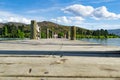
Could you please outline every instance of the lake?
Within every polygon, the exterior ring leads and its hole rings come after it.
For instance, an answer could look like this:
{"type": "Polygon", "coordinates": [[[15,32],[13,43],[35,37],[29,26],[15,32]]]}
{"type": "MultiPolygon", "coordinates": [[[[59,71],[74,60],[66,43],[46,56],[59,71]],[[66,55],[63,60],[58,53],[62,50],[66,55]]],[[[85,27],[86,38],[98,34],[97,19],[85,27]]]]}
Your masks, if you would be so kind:
{"type": "MultiPolygon", "coordinates": [[[[116,38],[102,39],[96,39],[90,38],[92,39],[82,38],[84,39],[80,39],[80,40],[89,42],[98,43],[105,45],[116,46],[120,46],[120,38],[116,38]]],[[[22,39],[18,38],[0,38],[0,41],[5,40],[29,40],[29,38],[22,39]]]]}
{"type": "Polygon", "coordinates": [[[115,38],[103,39],[89,39],[83,38],[85,39],[80,39],[80,40],[89,42],[98,43],[105,45],[115,46],[119,46],[120,48],[120,38],[115,38]]]}
{"type": "Polygon", "coordinates": [[[25,39],[17,38],[0,38],[0,41],[11,40],[26,40],[30,38],[23,38],[25,39]]]}

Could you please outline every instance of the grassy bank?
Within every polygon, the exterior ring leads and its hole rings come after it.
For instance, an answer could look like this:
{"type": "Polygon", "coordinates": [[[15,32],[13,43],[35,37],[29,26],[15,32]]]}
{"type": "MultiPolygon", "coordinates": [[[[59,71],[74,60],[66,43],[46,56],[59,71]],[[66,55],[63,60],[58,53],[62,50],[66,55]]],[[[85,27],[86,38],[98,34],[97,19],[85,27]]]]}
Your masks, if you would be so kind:
{"type": "Polygon", "coordinates": [[[113,38],[120,38],[120,36],[109,36],[111,35],[105,36],[98,36],[86,35],[77,35],[76,38],[91,38],[100,39],[113,38]]]}

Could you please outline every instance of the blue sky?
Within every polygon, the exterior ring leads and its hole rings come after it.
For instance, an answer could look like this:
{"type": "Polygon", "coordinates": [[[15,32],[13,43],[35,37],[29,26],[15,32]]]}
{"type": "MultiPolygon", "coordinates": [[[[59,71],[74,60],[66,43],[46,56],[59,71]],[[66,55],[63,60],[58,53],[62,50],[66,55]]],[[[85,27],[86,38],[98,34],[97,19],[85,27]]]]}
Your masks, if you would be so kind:
{"type": "Polygon", "coordinates": [[[120,11],[119,7],[120,3],[120,0],[0,0],[0,22],[15,22],[30,23],[30,20],[45,21],[51,21],[60,24],[64,25],[68,25],[73,26],[73,25],[89,29],[102,29],[100,28],[107,29],[120,29],[120,11]]]}

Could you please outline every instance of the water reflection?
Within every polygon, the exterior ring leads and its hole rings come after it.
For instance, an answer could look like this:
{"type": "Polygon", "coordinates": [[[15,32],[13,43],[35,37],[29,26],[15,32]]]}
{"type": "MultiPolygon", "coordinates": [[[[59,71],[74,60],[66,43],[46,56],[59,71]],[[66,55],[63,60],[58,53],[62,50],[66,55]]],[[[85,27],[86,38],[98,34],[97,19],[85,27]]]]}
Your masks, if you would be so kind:
{"type": "Polygon", "coordinates": [[[30,38],[23,38],[25,39],[17,38],[0,38],[0,41],[11,40],[28,40],[30,38]]]}
{"type": "Polygon", "coordinates": [[[120,38],[116,38],[104,39],[93,39],[83,38],[85,39],[81,39],[79,40],[91,42],[98,43],[105,45],[116,46],[120,46],[120,38]]]}

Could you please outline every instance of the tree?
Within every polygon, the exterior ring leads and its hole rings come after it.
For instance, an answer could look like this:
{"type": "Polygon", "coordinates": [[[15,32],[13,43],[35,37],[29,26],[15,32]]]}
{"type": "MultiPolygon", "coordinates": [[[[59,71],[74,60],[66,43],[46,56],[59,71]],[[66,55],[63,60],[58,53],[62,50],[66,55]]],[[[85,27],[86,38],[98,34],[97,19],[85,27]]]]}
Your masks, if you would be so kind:
{"type": "Polygon", "coordinates": [[[87,30],[86,33],[86,35],[91,35],[93,33],[89,30],[87,30]]]}
{"type": "Polygon", "coordinates": [[[22,31],[18,29],[17,32],[17,37],[20,38],[24,38],[24,34],[25,35],[23,31],[22,33],[22,31]]]}
{"type": "Polygon", "coordinates": [[[100,35],[104,36],[105,32],[102,28],[100,31],[100,35]]]}
{"type": "Polygon", "coordinates": [[[58,38],[60,38],[64,37],[64,33],[63,32],[59,32],[61,33],[58,33],[58,38]]]}
{"type": "Polygon", "coordinates": [[[4,26],[2,32],[2,34],[5,38],[8,34],[8,31],[7,26],[4,26]]]}
{"type": "Polygon", "coordinates": [[[25,26],[23,24],[22,26],[18,26],[18,30],[19,29],[23,32],[24,32],[24,28],[25,26]]]}
{"type": "Polygon", "coordinates": [[[108,31],[106,29],[104,35],[108,35],[108,31]]]}
{"type": "Polygon", "coordinates": [[[46,38],[46,34],[43,32],[41,32],[40,36],[41,34],[41,38],[46,38]]]}

